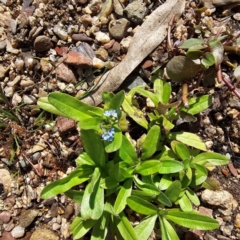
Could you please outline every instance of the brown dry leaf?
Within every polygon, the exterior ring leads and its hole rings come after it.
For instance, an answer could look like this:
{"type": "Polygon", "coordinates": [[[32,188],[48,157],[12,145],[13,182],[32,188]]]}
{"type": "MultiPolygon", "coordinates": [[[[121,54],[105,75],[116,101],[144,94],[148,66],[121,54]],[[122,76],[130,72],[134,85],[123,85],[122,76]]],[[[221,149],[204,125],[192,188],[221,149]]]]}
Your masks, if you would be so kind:
{"type": "Polygon", "coordinates": [[[147,18],[135,34],[132,40],[132,43],[130,47],[126,56],[121,63],[103,76],[98,84],[99,86],[97,90],[89,96],[83,100],[86,103],[93,105],[97,105],[102,102],[102,95],[101,97],[103,91],[113,91],[117,89],[131,72],[141,63],[143,59],[149,55],[165,38],[167,36],[167,32],[168,24],[174,14],[176,19],[181,15],[184,10],[185,0],[167,0],[164,4],[160,6],[147,17],[147,18]]]}

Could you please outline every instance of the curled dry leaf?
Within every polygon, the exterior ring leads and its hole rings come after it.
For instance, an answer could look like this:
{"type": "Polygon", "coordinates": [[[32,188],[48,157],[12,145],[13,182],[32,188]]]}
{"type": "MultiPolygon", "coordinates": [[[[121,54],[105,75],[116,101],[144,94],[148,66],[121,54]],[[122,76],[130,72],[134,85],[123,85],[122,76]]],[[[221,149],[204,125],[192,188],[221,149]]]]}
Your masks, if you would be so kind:
{"type": "Polygon", "coordinates": [[[103,75],[103,76],[98,84],[99,87],[89,96],[83,100],[86,103],[93,105],[98,105],[103,100],[101,95],[103,91],[113,91],[117,89],[131,72],[141,63],[143,59],[147,56],[164,40],[167,35],[168,24],[174,14],[177,19],[181,15],[184,9],[185,4],[185,0],[168,0],[151,13],[141,26],[136,32],[132,40],[132,43],[130,47],[126,56],[121,63],[110,71],[103,75]]]}

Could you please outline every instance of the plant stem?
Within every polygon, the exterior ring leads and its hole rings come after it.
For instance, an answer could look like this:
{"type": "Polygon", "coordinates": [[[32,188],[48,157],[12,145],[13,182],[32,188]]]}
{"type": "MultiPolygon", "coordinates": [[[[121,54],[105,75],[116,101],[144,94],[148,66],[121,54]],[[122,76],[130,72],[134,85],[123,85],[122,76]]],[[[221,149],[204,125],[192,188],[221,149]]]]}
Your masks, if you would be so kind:
{"type": "Polygon", "coordinates": [[[176,15],[173,15],[170,20],[169,24],[168,25],[168,34],[167,32],[168,36],[167,39],[167,43],[169,51],[172,51],[173,49],[172,43],[171,40],[171,32],[175,16],[176,15]]]}
{"type": "Polygon", "coordinates": [[[185,108],[189,108],[188,97],[188,84],[187,83],[183,83],[182,86],[182,100],[185,108]]]}
{"type": "Polygon", "coordinates": [[[236,46],[237,45],[233,46],[228,46],[224,45],[224,51],[229,53],[236,54],[240,55],[240,47],[236,46]]]}

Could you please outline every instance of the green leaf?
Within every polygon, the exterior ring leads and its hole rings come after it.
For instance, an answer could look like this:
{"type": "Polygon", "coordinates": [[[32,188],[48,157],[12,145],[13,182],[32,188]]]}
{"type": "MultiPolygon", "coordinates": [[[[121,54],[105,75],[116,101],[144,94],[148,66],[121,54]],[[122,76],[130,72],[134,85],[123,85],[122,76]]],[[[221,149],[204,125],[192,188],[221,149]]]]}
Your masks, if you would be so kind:
{"type": "Polygon", "coordinates": [[[118,181],[114,178],[109,176],[105,178],[101,178],[100,185],[102,188],[106,189],[110,189],[114,188],[118,186],[118,181]]]}
{"type": "Polygon", "coordinates": [[[187,213],[188,212],[183,212],[173,209],[175,210],[169,210],[165,216],[165,218],[181,226],[188,228],[196,229],[201,230],[210,230],[218,228],[219,226],[218,222],[216,220],[206,216],[201,215],[195,212],[187,213]]]}
{"type": "Polygon", "coordinates": [[[181,171],[184,167],[182,163],[175,160],[161,160],[160,163],[160,168],[159,173],[164,174],[174,173],[177,172],[181,171]]]}
{"type": "Polygon", "coordinates": [[[170,83],[165,83],[163,87],[163,92],[162,103],[167,104],[169,101],[171,95],[172,89],[172,88],[170,83]]]}
{"type": "Polygon", "coordinates": [[[200,58],[202,55],[202,51],[198,49],[189,49],[186,54],[186,56],[192,60],[200,59],[200,58]]]}
{"type": "Polygon", "coordinates": [[[163,221],[163,217],[161,216],[159,216],[160,227],[161,233],[161,240],[171,240],[167,232],[167,230],[165,226],[163,221]]]}
{"type": "Polygon", "coordinates": [[[86,152],[84,152],[80,154],[75,161],[76,162],[78,166],[87,165],[92,166],[96,166],[96,165],[89,156],[86,152]]]}
{"type": "Polygon", "coordinates": [[[124,110],[128,115],[130,117],[138,124],[143,127],[143,128],[148,129],[148,122],[145,118],[143,112],[138,109],[134,106],[129,104],[129,102],[125,99],[122,105],[122,106],[124,110]]]}
{"type": "Polygon", "coordinates": [[[201,165],[205,165],[207,162],[212,164],[213,165],[217,166],[224,165],[228,164],[229,160],[229,158],[225,156],[218,153],[210,152],[206,152],[198,155],[192,160],[192,163],[196,163],[201,165]]]}
{"type": "Polygon", "coordinates": [[[154,104],[156,107],[158,104],[158,97],[153,93],[149,91],[144,89],[144,86],[138,86],[136,87],[132,90],[136,90],[134,91],[145,97],[151,99],[151,100],[154,104]]]}
{"type": "Polygon", "coordinates": [[[158,188],[161,190],[165,190],[172,184],[172,180],[170,176],[168,175],[163,175],[160,181],[158,188]]]}
{"type": "Polygon", "coordinates": [[[190,114],[195,115],[202,112],[211,106],[213,102],[213,97],[210,95],[203,95],[203,96],[191,98],[189,100],[189,108],[187,109],[183,107],[181,108],[180,106],[180,109],[190,114]]]}
{"type": "Polygon", "coordinates": [[[173,142],[175,143],[175,144],[174,148],[175,152],[181,160],[191,159],[190,158],[190,153],[186,145],[180,142],[175,141],[171,142],[171,147],[173,142]]]}
{"type": "Polygon", "coordinates": [[[83,196],[84,191],[83,193],[83,191],[75,190],[69,190],[65,192],[65,195],[71,199],[75,202],[81,204],[83,196]]]}
{"type": "Polygon", "coordinates": [[[71,232],[73,233],[74,239],[78,239],[84,236],[92,227],[96,222],[96,221],[91,219],[85,220],[84,221],[81,217],[77,216],[73,221],[70,227],[71,232]]]}
{"type": "Polygon", "coordinates": [[[91,233],[91,240],[105,240],[108,230],[108,226],[110,215],[107,211],[104,211],[103,214],[99,220],[94,224],[93,229],[91,233]]]}
{"type": "Polygon", "coordinates": [[[148,240],[154,228],[157,217],[157,215],[152,215],[154,216],[149,216],[144,219],[134,228],[135,232],[138,237],[138,239],[144,240],[148,240]]]}
{"type": "Polygon", "coordinates": [[[84,182],[89,179],[93,171],[93,169],[88,167],[81,167],[83,168],[78,168],[78,169],[72,172],[66,177],[62,179],[56,181],[49,184],[42,190],[41,194],[41,198],[46,199],[50,198],[57,195],[58,194],[65,192],[72,188],[72,187],[80,184],[84,182]]]}
{"type": "Polygon", "coordinates": [[[75,98],[67,94],[56,92],[52,93],[48,96],[48,98],[49,102],[57,109],[68,117],[77,121],[80,121],[84,119],[93,117],[98,116],[102,116],[103,112],[103,109],[96,107],[91,106],[82,102],[75,98]]]}
{"type": "Polygon", "coordinates": [[[48,97],[42,97],[38,99],[37,104],[40,108],[46,111],[54,114],[57,115],[65,117],[67,117],[67,115],[66,115],[53,106],[48,100],[48,97]]]}
{"type": "Polygon", "coordinates": [[[119,182],[120,182],[128,178],[131,178],[132,176],[127,170],[127,169],[120,166],[120,163],[118,163],[116,164],[110,168],[109,173],[109,175],[115,179],[119,182]]]}
{"type": "Polygon", "coordinates": [[[193,171],[192,182],[191,181],[191,186],[198,186],[204,182],[207,178],[208,171],[207,170],[204,166],[197,164],[192,164],[191,167],[196,169],[196,171],[193,171]]]}
{"type": "Polygon", "coordinates": [[[123,212],[118,215],[120,215],[120,219],[118,218],[114,218],[114,222],[117,226],[117,227],[123,238],[123,239],[128,240],[138,240],[138,237],[135,232],[131,224],[127,218],[124,214],[123,212]]]}
{"type": "Polygon", "coordinates": [[[162,220],[164,227],[165,228],[170,240],[179,240],[179,238],[176,232],[170,223],[163,217],[162,216],[162,220]]]}
{"type": "Polygon", "coordinates": [[[123,135],[122,138],[122,144],[119,150],[119,155],[122,160],[130,164],[136,163],[138,162],[138,158],[135,150],[132,145],[127,138],[123,135]]]}
{"type": "Polygon", "coordinates": [[[206,69],[211,66],[215,64],[215,59],[212,53],[208,52],[206,52],[201,60],[201,63],[206,69]]]}
{"type": "Polygon", "coordinates": [[[199,206],[200,205],[200,201],[197,195],[189,188],[188,187],[185,191],[186,194],[191,201],[194,205],[199,206]]]}
{"type": "Polygon", "coordinates": [[[82,128],[80,132],[81,136],[81,140],[83,144],[84,149],[89,156],[97,166],[104,166],[106,161],[106,156],[104,147],[103,142],[98,134],[95,130],[83,130],[82,128]]]}
{"type": "Polygon", "coordinates": [[[180,180],[183,188],[184,188],[190,185],[192,181],[192,170],[189,166],[187,169],[180,172],[179,174],[180,176],[180,180]]]}
{"type": "Polygon", "coordinates": [[[136,196],[131,196],[127,198],[127,203],[130,208],[138,213],[145,215],[148,215],[157,214],[158,208],[152,204],[145,200],[136,196]]]}
{"type": "Polygon", "coordinates": [[[160,127],[156,125],[155,125],[151,127],[147,134],[143,145],[141,159],[144,160],[148,159],[150,157],[156,152],[159,141],[161,135],[160,134],[160,127]]]}
{"type": "Polygon", "coordinates": [[[104,141],[105,147],[105,151],[108,153],[114,152],[118,150],[121,147],[122,143],[122,133],[120,129],[116,127],[114,127],[115,131],[114,138],[112,142],[110,142],[104,141]]]}
{"type": "Polygon", "coordinates": [[[203,44],[203,40],[201,39],[194,38],[190,38],[190,39],[185,40],[182,45],[179,46],[179,48],[183,49],[187,49],[195,45],[199,45],[203,44]]]}
{"type": "Polygon", "coordinates": [[[163,87],[165,83],[165,81],[161,79],[158,79],[158,78],[154,80],[154,82],[153,86],[154,92],[158,99],[158,102],[163,102],[163,87]]]}
{"type": "Polygon", "coordinates": [[[122,91],[124,90],[120,91],[116,94],[113,97],[110,101],[109,104],[109,108],[107,109],[114,109],[119,113],[120,108],[124,100],[124,91],[122,91]]]}
{"type": "Polygon", "coordinates": [[[102,120],[102,117],[92,117],[90,118],[84,119],[79,122],[78,125],[80,129],[88,130],[89,129],[93,129],[98,131],[100,128],[100,124],[102,120]]]}
{"type": "Polygon", "coordinates": [[[181,185],[180,181],[174,181],[168,188],[164,193],[168,199],[170,199],[173,203],[178,199],[181,192],[181,185]]]}
{"type": "Polygon", "coordinates": [[[161,167],[161,165],[159,160],[148,160],[144,162],[143,162],[136,168],[136,172],[144,176],[146,176],[152,174],[153,174],[159,171],[161,167]]]}
{"type": "Polygon", "coordinates": [[[171,201],[170,200],[164,193],[160,191],[160,193],[157,197],[157,200],[162,204],[165,206],[171,207],[172,205],[171,201]]]}
{"type": "Polygon", "coordinates": [[[192,205],[190,201],[186,195],[184,193],[183,196],[179,199],[178,203],[179,203],[181,209],[185,212],[191,212],[192,210],[192,205]]]}
{"type": "Polygon", "coordinates": [[[201,150],[206,151],[206,146],[202,141],[196,134],[185,132],[170,132],[168,136],[169,140],[176,140],[181,142],[187,145],[201,150]]]}
{"type": "Polygon", "coordinates": [[[124,183],[117,196],[117,198],[114,205],[114,210],[116,214],[118,214],[123,211],[125,207],[127,202],[127,198],[131,195],[132,187],[132,179],[127,179],[124,183]]]}
{"type": "Polygon", "coordinates": [[[96,220],[100,218],[103,212],[104,204],[104,191],[100,186],[100,176],[99,171],[95,169],[94,175],[93,176],[91,180],[85,189],[82,201],[81,208],[81,215],[83,219],[92,219],[96,220]]]}

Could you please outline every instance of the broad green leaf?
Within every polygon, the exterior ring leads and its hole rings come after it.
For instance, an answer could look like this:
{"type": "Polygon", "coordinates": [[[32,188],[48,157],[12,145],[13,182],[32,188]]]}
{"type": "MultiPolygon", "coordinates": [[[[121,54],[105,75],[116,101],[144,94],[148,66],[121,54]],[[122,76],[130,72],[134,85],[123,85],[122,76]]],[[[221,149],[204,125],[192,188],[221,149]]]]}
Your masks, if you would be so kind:
{"type": "Polygon", "coordinates": [[[157,214],[158,208],[151,203],[147,202],[149,201],[143,200],[143,199],[136,196],[130,196],[129,198],[128,196],[127,202],[128,206],[133,210],[139,213],[144,215],[148,215],[157,214]]]}
{"type": "Polygon", "coordinates": [[[131,178],[132,176],[127,170],[127,169],[120,166],[120,163],[118,163],[116,164],[109,169],[109,175],[115,179],[119,182],[120,182],[128,178],[131,178]]]}
{"type": "Polygon", "coordinates": [[[202,165],[203,165],[208,162],[216,166],[222,165],[226,165],[229,161],[229,158],[225,156],[218,153],[210,152],[206,152],[198,155],[192,160],[192,163],[196,163],[202,165]]]}
{"type": "Polygon", "coordinates": [[[116,127],[113,128],[115,128],[115,132],[113,141],[111,142],[104,141],[105,147],[105,151],[108,153],[114,152],[118,150],[121,146],[122,142],[122,133],[120,129],[116,127]]]}
{"type": "Polygon", "coordinates": [[[163,92],[162,103],[167,104],[169,101],[171,95],[172,89],[172,88],[170,83],[165,83],[163,87],[163,92]]]}
{"type": "Polygon", "coordinates": [[[179,108],[182,110],[190,114],[195,115],[202,112],[211,106],[213,102],[213,97],[210,95],[203,95],[203,96],[191,98],[189,100],[189,108],[187,109],[183,107],[184,108],[179,108]]]}
{"type": "Polygon", "coordinates": [[[214,219],[206,216],[201,215],[195,212],[188,213],[177,210],[173,209],[175,210],[169,210],[165,216],[165,218],[179,225],[187,228],[191,228],[201,230],[210,230],[218,228],[219,226],[218,222],[214,219]]]}
{"type": "Polygon", "coordinates": [[[167,233],[170,239],[171,240],[179,240],[179,238],[176,232],[170,223],[163,217],[162,216],[162,220],[167,233]]]}
{"type": "Polygon", "coordinates": [[[129,104],[127,100],[125,99],[122,105],[122,106],[124,110],[129,116],[131,118],[138,124],[143,127],[143,128],[148,129],[148,122],[145,118],[143,112],[138,109],[134,106],[129,104]]]}
{"type": "Polygon", "coordinates": [[[89,156],[86,152],[84,152],[80,154],[75,161],[76,162],[78,166],[86,165],[93,166],[93,167],[96,166],[96,165],[89,156]]]}
{"type": "Polygon", "coordinates": [[[192,60],[200,59],[200,58],[202,55],[202,51],[198,49],[189,49],[186,54],[186,56],[192,60]]]}
{"type": "Polygon", "coordinates": [[[179,200],[178,202],[179,204],[181,209],[185,212],[191,212],[192,210],[192,205],[188,197],[184,194],[183,195],[179,200]]]}
{"type": "Polygon", "coordinates": [[[118,218],[114,218],[114,222],[117,226],[118,229],[121,234],[122,237],[126,240],[139,240],[138,237],[135,232],[131,224],[127,218],[124,214],[123,212],[118,215],[120,215],[120,219],[118,218]]]}
{"type": "Polygon", "coordinates": [[[175,173],[181,171],[184,167],[182,163],[175,160],[161,160],[160,163],[160,168],[159,173],[164,174],[175,173]]]}
{"type": "Polygon", "coordinates": [[[92,219],[96,220],[100,218],[102,214],[104,206],[104,191],[100,186],[100,179],[96,177],[94,178],[92,178],[91,182],[86,186],[83,197],[81,207],[81,214],[82,218],[86,220],[88,219],[92,219]],[[96,181],[97,179],[97,183],[96,181]]]}
{"type": "Polygon", "coordinates": [[[162,204],[165,206],[171,207],[172,205],[171,201],[170,200],[164,193],[160,191],[160,193],[157,197],[157,200],[162,204]]]}
{"type": "Polygon", "coordinates": [[[141,159],[144,160],[148,159],[150,157],[156,152],[160,137],[161,137],[160,131],[160,127],[156,125],[155,125],[151,127],[147,134],[144,142],[143,145],[141,159]]]}
{"type": "Polygon", "coordinates": [[[206,146],[199,137],[195,134],[187,132],[170,132],[168,136],[169,140],[176,140],[181,142],[187,145],[201,150],[206,151],[206,146]]]}
{"type": "Polygon", "coordinates": [[[92,175],[91,180],[89,184],[90,185],[89,188],[89,193],[91,193],[95,190],[93,189],[97,187],[95,186],[99,183],[101,174],[100,173],[100,169],[96,167],[94,170],[94,171],[92,175]]]}
{"type": "Polygon", "coordinates": [[[189,188],[188,187],[185,191],[186,194],[191,201],[194,205],[199,206],[200,205],[200,201],[197,195],[189,188]]]}
{"type": "Polygon", "coordinates": [[[140,190],[132,190],[131,196],[135,196],[139,197],[148,201],[150,201],[155,197],[157,196],[155,195],[150,194],[152,193],[142,191],[140,190]]]}
{"type": "Polygon", "coordinates": [[[80,129],[86,129],[84,130],[93,129],[99,131],[100,129],[100,124],[102,120],[102,117],[92,117],[90,118],[84,119],[79,122],[78,125],[80,129]]]}
{"type": "Polygon", "coordinates": [[[103,109],[96,107],[94,107],[84,103],[77,99],[67,94],[56,92],[52,93],[48,96],[48,98],[49,102],[57,109],[68,117],[77,121],[80,121],[84,119],[89,118],[96,116],[102,116],[103,112],[103,109]]]}
{"type": "Polygon", "coordinates": [[[180,176],[180,180],[183,188],[187,187],[188,186],[189,186],[192,181],[192,170],[189,166],[186,170],[182,170],[179,174],[180,176]]]}
{"type": "Polygon", "coordinates": [[[84,191],[74,190],[71,189],[67,191],[66,190],[65,195],[71,199],[75,202],[81,204],[83,196],[84,191]]]}
{"type": "Polygon", "coordinates": [[[144,176],[145,176],[156,173],[156,172],[160,171],[160,166],[161,168],[160,161],[158,160],[148,160],[143,162],[136,168],[136,172],[144,176]]]}
{"type": "Polygon", "coordinates": [[[99,218],[95,225],[94,223],[93,229],[91,233],[91,239],[89,240],[105,240],[108,230],[108,225],[110,216],[108,212],[104,211],[100,219],[99,218]]]}
{"type": "Polygon", "coordinates": [[[134,88],[135,92],[138,93],[143,96],[147,98],[151,99],[151,100],[154,104],[156,107],[158,104],[158,97],[153,93],[147,90],[145,90],[143,86],[138,86],[134,88]]]}
{"type": "Polygon", "coordinates": [[[104,166],[106,161],[106,155],[105,153],[103,141],[101,139],[98,133],[94,130],[84,130],[82,128],[80,132],[81,136],[81,140],[83,144],[84,149],[89,156],[97,166],[104,166]]]}
{"type": "Polygon", "coordinates": [[[93,169],[88,167],[81,167],[83,168],[79,168],[71,173],[66,177],[62,179],[56,181],[49,184],[42,190],[41,194],[41,198],[46,199],[50,198],[57,195],[58,194],[68,191],[70,189],[74,186],[78,185],[84,182],[89,179],[93,171],[93,169]]]}
{"type": "Polygon", "coordinates": [[[139,162],[138,161],[138,158],[135,150],[132,145],[127,138],[123,135],[122,138],[122,144],[119,150],[119,155],[122,160],[130,164],[135,163],[139,162]]]}
{"type": "Polygon", "coordinates": [[[164,193],[168,199],[170,199],[173,203],[178,199],[181,192],[181,185],[180,181],[174,181],[168,188],[164,193]]]}
{"type": "Polygon", "coordinates": [[[56,108],[48,101],[48,97],[42,97],[38,99],[37,104],[40,108],[46,111],[54,114],[57,115],[65,117],[67,117],[67,115],[63,113],[56,108]]]}
{"type": "Polygon", "coordinates": [[[137,187],[140,189],[144,192],[154,195],[158,195],[159,193],[159,191],[157,187],[153,184],[149,184],[145,183],[140,180],[135,176],[134,177],[134,181],[137,187]]]}
{"type": "Polygon", "coordinates": [[[144,240],[148,240],[155,226],[156,218],[157,220],[157,215],[152,215],[154,216],[148,216],[144,219],[134,228],[135,232],[138,237],[138,239],[144,240]]]}
{"type": "Polygon", "coordinates": [[[96,222],[96,220],[89,219],[87,220],[83,220],[81,217],[77,216],[73,221],[70,227],[71,232],[73,233],[74,239],[78,239],[84,236],[92,227],[96,222]]]}
{"type": "Polygon", "coordinates": [[[160,190],[165,190],[172,184],[172,180],[170,176],[168,175],[163,175],[160,181],[160,182],[159,186],[158,186],[160,190]]]}
{"type": "Polygon", "coordinates": [[[114,210],[116,214],[118,214],[124,210],[126,206],[127,200],[127,198],[131,195],[132,187],[132,179],[127,179],[124,183],[119,192],[117,196],[117,198],[114,205],[114,210]]]}
{"type": "Polygon", "coordinates": [[[185,40],[182,45],[179,46],[179,48],[183,49],[187,49],[195,45],[199,45],[203,44],[203,40],[201,39],[194,38],[190,38],[190,39],[185,40]]]}
{"type": "Polygon", "coordinates": [[[175,152],[181,160],[191,159],[190,158],[190,153],[186,145],[180,142],[177,142],[175,145],[175,152]]]}

